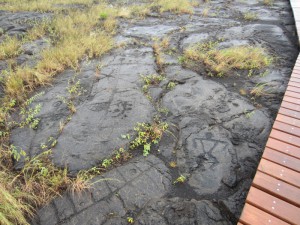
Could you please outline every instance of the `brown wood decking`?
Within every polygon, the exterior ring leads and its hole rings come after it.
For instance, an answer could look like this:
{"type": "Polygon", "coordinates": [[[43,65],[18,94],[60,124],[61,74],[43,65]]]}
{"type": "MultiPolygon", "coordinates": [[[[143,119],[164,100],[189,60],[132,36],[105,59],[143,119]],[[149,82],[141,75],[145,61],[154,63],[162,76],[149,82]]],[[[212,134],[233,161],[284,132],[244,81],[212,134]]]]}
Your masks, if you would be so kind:
{"type": "MultiPolygon", "coordinates": [[[[266,146],[251,187],[248,194],[244,208],[239,221],[237,225],[268,225],[291,224],[300,224],[300,132],[300,55],[299,55],[289,81],[287,89],[277,116],[268,140],[266,146]]],[[[289,0],[293,9],[298,36],[300,38],[300,0],[289,0]]]]}
{"type": "Polygon", "coordinates": [[[300,224],[300,134],[300,70],[296,67],[298,64],[300,69],[300,56],[299,56],[292,74],[284,97],[279,111],[271,132],[251,187],[249,191],[243,211],[238,224],[268,225],[277,224],[300,224]]]}

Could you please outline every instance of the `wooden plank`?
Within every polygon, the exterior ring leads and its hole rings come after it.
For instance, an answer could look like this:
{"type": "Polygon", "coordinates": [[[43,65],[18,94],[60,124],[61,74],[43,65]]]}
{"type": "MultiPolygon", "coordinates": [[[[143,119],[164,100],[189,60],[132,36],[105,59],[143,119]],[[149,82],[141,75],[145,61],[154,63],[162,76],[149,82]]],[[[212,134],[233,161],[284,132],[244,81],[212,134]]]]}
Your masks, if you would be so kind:
{"type": "Polygon", "coordinates": [[[300,127],[300,120],[287,116],[280,114],[278,114],[276,118],[276,120],[282,122],[295,126],[300,127]]]}
{"type": "Polygon", "coordinates": [[[299,80],[300,78],[300,74],[297,74],[293,73],[292,75],[291,73],[291,78],[295,78],[299,80]]]}
{"type": "Polygon", "coordinates": [[[284,115],[292,117],[298,119],[300,118],[300,107],[292,103],[283,101],[281,105],[281,108],[279,109],[279,113],[284,115]],[[298,109],[299,111],[296,110],[298,109]]]}
{"type": "Polygon", "coordinates": [[[288,96],[285,95],[283,99],[283,101],[289,102],[295,104],[300,105],[300,99],[295,98],[288,96]]]}
{"type": "Polygon", "coordinates": [[[300,93],[292,92],[287,90],[285,93],[285,96],[287,96],[300,99],[300,93]]]}
{"type": "Polygon", "coordinates": [[[256,225],[271,225],[269,224],[276,225],[285,225],[289,224],[259,209],[254,206],[250,205],[251,204],[246,203],[244,207],[243,211],[240,218],[240,221],[245,224],[256,225]]]}
{"type": "Polygon", "coordinates": [[[299,208],[271,195],[264,192],[254,187],[251,187],[249,191],[247,199],[247,203],[251,204],[260,209],[289,223],[295,224],[299,224],[300,218],[300,210],[299,208]]]}
{"type": "Polygon", "coordinates": [[[273,125],[273,129],[279,130],[292,135],[297,136],[299,137],[300,135],[300,128],[298,127],[293,126],[279,121],[275,121],[275,123],[273,125]]]}
{"type": "Polygon", "coordinates": [[[272,177],[268,175],[261,172],[257,171],[252,185],[257,188],[274,196],[290,203],[298,207],[300,206],[300,189],[287,183],[272,177]]]}
{"type": "MultiPolygon", "coordinates": [[[[297,74],[293,73],[293,75],[292,73],[289,81],[291,81],[292,77],[294,79],[298,79],[299,81],[300,77],[300,74],[297,74]]],[[[292,82],[298,82],[298,83],[300,82],[295,80],[292,82]]]]}
{"type": "Polygon", "coordinates": [[[275,138],[275,139],[283,141],[290,144],[294,145],[298,147],[300,147],[300,137],[295,136],[290,134],[288,134],[284,132],[273,129],[270,134],[270,137],[275,138]]]}
{"type": "Polygon", "coordinates": [[[262,158],[258,167],[258,171],[260,171],[264,173],[274,177],[274,178],[278,179],[295,186],[299,188],[300,188],[300,184],[299,173],[282,166],[279,165],[263,158],[262,158]]]}
{"type": "Polygon", "coordinates": [[[296,87],[300,87],[300,83],[295,82],[291,82],[291,81],[287,84],[290,86],[296,87]]]}
{"type": "Polygon", "coordinates": [[[296,78],[298,77],[292,76],[290,78],[291,83],[292,82],[300,83],[300,79],[296,78]]]}
{"type": "Polygon", "coordinates": [[[291,73],[291,77],[298,78],[299,80],[300,76],[300,70],[293,70],[292,75],[291,73]]]}
{"type": "Polygon", "coordinates": [[[300,150],[296,146],[290,145],[281,141],[271,138],[269,138],[266,145],[268,147],[281,152],[297,158],[300,159],[300,150]]]}
{"type": "MultiPolygon", "coordinates": [[[[289,102],[284,100],[281,102],[281,106],[283,103],[286,107],[287,108],[291,109],[292,110],[300,112],[300,105],[298,105],[292,102],[289,102]]],[[[287,97],[289,96],[284,96],[287,97]]]]}
{"type": "Polygon", "coordinates": [[[262,158],[263,156],[263,158],[278,164],[282,166],[286,167],[299,173],[300,171],[300,160],[291,156],[285,154],[269,148],[266,148],[264,151],[262,158]]]}
{"type": "Polygon", "coordinates": [[[282,104],[285,103],[289,103],[289,105],[287,104],[285,104],[289,106],[289,109],[300,112],[300,105],[294,104],[296,103],[288,102],[283,100],[282,103],[282,104]],[[294,105],[291,105],[292,104],[294,105]]]}
{"type": "Polygon", "coordinates": [[[292,71],[292,75],[290,76],[293,76],[293,74],[297,74],[300,75],[300,69],[296,68],[292,71]]]}
{"type": "Polygon", "coordinates": [[[295,92],[300,93],[300,88],[295,87],[291,86],[288,86],[286,90],[292,91],[295,92]]]}

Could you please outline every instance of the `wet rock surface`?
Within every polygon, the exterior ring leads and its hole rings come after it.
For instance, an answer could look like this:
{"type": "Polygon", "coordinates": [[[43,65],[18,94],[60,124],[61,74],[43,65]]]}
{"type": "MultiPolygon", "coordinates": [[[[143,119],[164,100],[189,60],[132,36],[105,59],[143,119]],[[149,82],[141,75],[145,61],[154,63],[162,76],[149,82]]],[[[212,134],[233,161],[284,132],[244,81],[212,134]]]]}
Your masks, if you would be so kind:
{"type": "MultiPolygon", "coordinates": [[[[103,58],[81,62],[80,71],[67,70],[56,77],[52,85],[41,89],[45,93],[35,101],[33,105],[41,104],[41,110],[37,117],[41,119],[37,129],[25,128],[14,129],[11,136],[11,142],[28,153],[31,157],[41,152],[41,143],[45,143],[51,137],[57,138],[57,144],[53,149],[53,162],[60,167],[68,166],[72,173],[95,166],[112,155],[115,150],[127,146],[131,141],[120,137],[124,134],[134,135],[133,128],[137,122],[151,122],[156,114],[170,124],[172,134],[165,133],[160,143],[147,158],[136,152],[136,157],[96,178],[90,190],[79,195],[66,193],[38,211],[38,215],[31,224],[127,224],[127,217],[134,217],[134,224],[148,225],[195,224],[235,224],[240,214],[249,188],[283,94],[298,51],[292,15],[288,2],[275,1],[274,6],[266,6],[256,1],[211,1],[209,15],[203,18],[203,5],[196,6],[194,15],[176,15],[167,13],[138,20],[128,21],[124,19],[120,20],[116,43],[127,43],[123,47],[114,50],[103,58]],[[241,45],[254,45],[264,47],[277,59],[264,75],[248,77],[245,73],[238,76],[218,78],[209,77],[205,68],[183,68],[178,59],[190,44],[221,39],[219,47],[224,48],[241,45]],[[152,46],[155,38],[169,38],[169,47],[162,54],[164,61],[163,66],[157,63],[155,51],[152,46]],[[69,86],[80,82],[80,95],[73,101],[77,111],[70,118],[70,110],[63,100],[69,98],[69,86]],[[158,84],[150,86],[147,95],[141,90],[144,84],[141,75],[152,75],[163,74],[164,80],[158,84]],[[271,91],[267,95],[253,99],[249,92],[256,85],[265,81],[271,91]],[[249,10],[257,13],[258,19],[254,21],[245,21],[242,15],[249,10]],[[185,183],[172,184],[180,174],[188,178],[185,183]],[[176,168],[171,167],[169,162],[175,162],[176,168]],[[246,90],[246,94],[241,95],[241,90],[246,90]]],[[[35,56],[48,45],[43,39],[22,47],[24,54],[35,56]]],[[[0,25],[9,36],[13,30],[8,28],[11,19],[0,25]]],[[[128,1],[111,1],[111,4],[129,4],[128,1]]],[[[21,12],[19,17],[28,17],[27,13],[21,12]]],[[[4,17],[8,12],[1,12],[4,17]]],[[[31,62],[25,59],[24,63],[31,62]]]]}

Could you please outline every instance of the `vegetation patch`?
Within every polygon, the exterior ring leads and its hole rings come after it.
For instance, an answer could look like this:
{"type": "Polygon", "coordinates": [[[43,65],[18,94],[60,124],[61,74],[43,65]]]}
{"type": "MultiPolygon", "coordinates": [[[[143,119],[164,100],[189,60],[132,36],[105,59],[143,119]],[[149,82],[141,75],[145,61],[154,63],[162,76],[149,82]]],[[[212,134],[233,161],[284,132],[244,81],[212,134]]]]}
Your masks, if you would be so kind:
{"type": "Polygon", "coordinates": [[[273,61],[272,57],[266,54],[266,50],[264,48],[251,46],[239,46],[222,49],[217,49],[218,42],[207,42],[193,45],[186,50],[183,57],[181,61],[185,63],[197,63],[201,62],[208,68],[210,76],[217,76],[221,77],[229,74],[237,70],[247,70],[249,76],[258,71],[262,69],[266,69],[273,61]]]}
{"type": "Polygon", "coordinates": [[[245,20],[252,21],[259,19],[258,18],[257,14],[252,12],[246,12],[243,16],[245,20]]]}
{"type": "Polygon", "coordinates": [[[154,0],[154,6],[155,6],[159,7],[159,11],[161,12],[165,12],[184,13],[193,13],[193,7],[196,3],[192,1],[188,0],[175,0],[177,1],[171,0],[154,0]]]}
{"type": "Polygon", "coordinates": [[[20,49],[21,45],[17,38],[15,37],[6,37],[6,38],[0,45],[0,60],[11,58],[12,58],[18,55],[21,51],[20,49]]]}
{"type": "Polygon", "coordinates": [[[148,90],[150,86],[155,86],[159,84],[159,83],[165,79],[165,77],[161,75],[153,74],[152,75],[144,76],[142,76],[142,78],[144,82],[144,84],[142,88],[144,93],[148,94],[148,90]]]}
{"type": "Polygon", "coordinates": [[[168,128],[168,124],[164,122],[156,121],[155,120],[152,124],[144,123],[138,123],[136,127],[134,129],[137,133],[137,137],[130,143],[130,147],[131,149],[135,149],[141,146],[143,147],[143,155],[146,156],[150,153],[151,147],[154,144],[158,144],[163,134],[168,128]]]}

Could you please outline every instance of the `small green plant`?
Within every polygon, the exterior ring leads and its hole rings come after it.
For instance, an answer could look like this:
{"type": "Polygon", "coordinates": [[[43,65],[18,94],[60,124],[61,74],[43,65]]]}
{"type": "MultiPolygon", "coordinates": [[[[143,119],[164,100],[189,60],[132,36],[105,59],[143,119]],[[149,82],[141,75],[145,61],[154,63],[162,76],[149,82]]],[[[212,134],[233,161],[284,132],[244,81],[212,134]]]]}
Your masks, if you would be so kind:
{"type": "Polygon", "coordinates": [[[81,95],[84,91],[80,84],[80,80],[76,80],[76,77],[74,77],[70,79],[69,78],[68,83],[67,90],[69,94],[69,97],[72,99],[81,95]]]}
{"type": "Polygon", "coordinates": [[[250,119],[255,113],[254,109],[253,111],[245,111],[244,113],[246,118],[249,119],[250,119]]]}
{"type": "Polygon", "coordinates": [[[170,163],[169,161],[169,166],[172,168],[176,168],[177,167],[177,163],[175,161],[171,161],[170,163]]]}
{"type": "Polygon", "coordinates": [[[10,145],[10,152],[11,156],[15,159],[13,160],[19,161],[21,157],[26,157],[26,153],[23,149],[19,150],[18,149],[16,146],[12,145],[10,145]]]}
{"type": "Polygon", "coordinates": [[[41,143],[40,147],[42,148],[40,149],[46,150],[44,149],[48,149],[48,150],[55,147],[57,143],[57,141],[54,137],[50,136],[47,141],[47,143],[41,143]]]}
{"type": "Polygon", "coordinates": [[[101,165],[105,168],[107,168],[112,164],[113,160],[111,159],[104,159],[101,165]]]}
{"type": "Polygon", "coordinates": [[[111,159],[104,159],[101,165],[105,168],[107,168],[112,164],[113,160],[111,159]]]}
{"type": "Polygon", "coordinates": [[[160,75],[152,74],[154,75],[142,76],[141,76],[144,82],[143,88],[142,88],[144,93],[147,93],[149,88],[149,86],[154,85],[152,86],[157,85],[166,78],[163,77],[165,76],[160,75]]]}
{"type": "Polygon", "coordinates": [[[131,217],[127,217],[127,221],[129,224],[133,224],[134,223],[134,219],[131,217]]]}
{"type": "Polygon", "coordinates": [[[258,18],[257,14],[252,12],[245,12],[243,16],[245,20],[252,21],[259,19],[258,18]]]}
{"type": "Polygon", "coordinates": [[[123,134],[125,135],[121,135],[121,138],[130,140],[130,134],[123,134]]]}
{"type": "Polygon", "coordinates": [[[180,56],[178,57],[178,61],[180,64],[184,64],[187,60],[185,56],[180,56]]]}
{"type": "Polygon", "coordinates": [[[187,179],[184,175],[180,175],[173,183],[173,184],[180,183],[184,183],[187,179]]]}
{"type": "Polygon", "coordinates": [[[169,112],[169,109],[165,107],[159,107],[158,109],[158,113],[159,112],[166,115],[166,117],[169,112]]]}
{"type": "Polygon", "coordinates": [[[108,13],[106,12],[101,12],[99,15],[101,20],[106,20],[108,17],[108,13]]]}
{"type": "Polygon", "coordinates": [[[20,110],[21,122],[19,123],[19,127],[23,128],[27,126],[28,126],[33,129],[36,129],[40,121],[40,119],[35,117],[40,112],[41,108],[41,104],[38,104],[31,108],[30,106],[32,103],[34,101],[39,97],[45,93],[43,92],[42,92],[35,95],[26,101],[23,105],[20,110]]]}
{"type": "Polygon", "coordinates": [[[178,83],[172,81],[168,83],[167,88],[167,89],[171,90],[175,88],[177,84],[178,83]]]}
{"type": "Polygon", "coordinates": [[[143,146],[143,155],[146,156],[150,153],[152,143],[153,144],[158,144],[163,134],[168,128],[168,124],[164,122],[156,121],[151,124],[145,123],[137,123],[137,126],[133,129],[137,132],[137,136],[130,144],[130,149],[134,149],[138,147],[143,146]]]}

